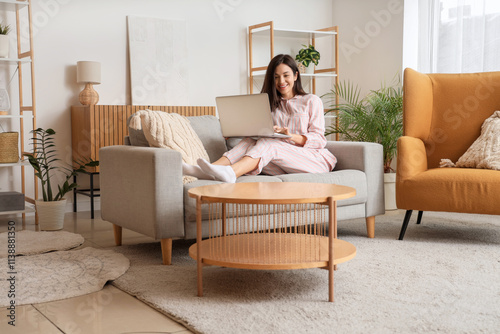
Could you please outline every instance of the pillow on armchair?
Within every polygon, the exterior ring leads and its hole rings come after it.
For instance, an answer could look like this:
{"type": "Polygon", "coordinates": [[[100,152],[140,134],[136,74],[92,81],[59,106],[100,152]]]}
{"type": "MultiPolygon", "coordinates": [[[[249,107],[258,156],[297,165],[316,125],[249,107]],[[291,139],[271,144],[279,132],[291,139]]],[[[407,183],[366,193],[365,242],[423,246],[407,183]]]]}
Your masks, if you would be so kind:
{"type": "Polygon", "coordinates": [[[469,148],[458,160],[456,164],[454,164],[448,159],[441,159],[441,167],[461,167],[487,169],[500,170],[500,111],[495,111],[492,116],[491,116],[484,121],[481,127],[481,134],[469,148]]]}

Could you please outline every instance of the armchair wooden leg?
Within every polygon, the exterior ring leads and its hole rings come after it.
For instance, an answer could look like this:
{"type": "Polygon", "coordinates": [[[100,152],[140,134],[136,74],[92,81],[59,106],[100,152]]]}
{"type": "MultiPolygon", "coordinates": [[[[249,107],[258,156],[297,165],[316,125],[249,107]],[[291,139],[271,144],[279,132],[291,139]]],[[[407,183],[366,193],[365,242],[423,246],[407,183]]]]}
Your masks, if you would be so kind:
{"type": "Polygon", "coordinates": [[[368,238],[374,238],[375,234],[375,216],[370,216],[372,217],[366,217],[366,221],[367,233],[368,238]]]}
{"type": "Polygon", "coordinates": [[[417,220],[417,224],[421,224],[422,214],[423,216],[423,211],[419,211],[418,214],[417,220]]]}
{"type": "Polygon", "coordinates": [[[114,236],[116,246],[121,246],[122,244],[122,227],[117,225],[113,224],[114,236]]]}
{"type": "Polygon", "coordinates": [[[172,251],[172,238],[164,238],[166,239],[161,239],[161,245],[163,264],[166,265],[171,265],[172,251]]]}
{"type": "Polygon", "coordinates": [[[403,240],[409,221],[411,217],[412,213],[413,210],[407,210],[405,215],[401,231],[400,230],[399,240],[403,240]]]}

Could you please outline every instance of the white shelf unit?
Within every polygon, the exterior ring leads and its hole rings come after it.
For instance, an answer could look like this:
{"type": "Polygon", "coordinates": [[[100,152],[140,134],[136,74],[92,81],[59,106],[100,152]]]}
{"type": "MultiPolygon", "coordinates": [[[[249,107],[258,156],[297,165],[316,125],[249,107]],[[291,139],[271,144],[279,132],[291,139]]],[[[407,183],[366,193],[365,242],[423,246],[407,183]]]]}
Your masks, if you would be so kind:
{"type": "Polygon", "coordinates": [[[0,120],[3,119],[15,119],[20,118],[18,119],[25,118],[31,118],[31,119],[35,116],[31,115],[0,115],[0,120]]]}
{"type": "Polygon", "coordinates": [[[3,0],[1,1],[0,2],[0,11],[13,11],[30,5],[30,1],[26,0],[27,1],[6,0],[3,0]]]}
{"type": "MultiPolygon", "coordinates": [[[[15,16],[15,25],[16,29],[15,34],[17,41],[16,57],[12,58],[0,58],[0,71],[10,66],[17,66],[19,91],[19,105],[11,106],[11,112],[18,108],[18,114],[0,115],[0,122],[7,120],[19,120],[19,144],[21,156],[25,151],[26,144],[25,133],[25,121],[30,124],[29,128],[32,130],[36,128],[36,114],[34,68],[33,55],[33,33],[31,4],[31,0],[22,1],[10,0],[0,0],[0,12],[14,12],[15,16]],[[28,50],[22,50],[23,46],[21,42],[21,26],[25,23],[20,19],[27,17],[29,40],[28,50]],[[30,93],[25,90],[23,86],[24,72],[24,66],[29,66],[29,70],[26,71],[29,83],[25,86],[30,86],[30,93]],[[25,103],[24,98],[29,93],[31,96],[31,106],[25,103]]],[[[25,167],[32,171],[28,160],[21,160],[15,163],[0,163],[0,168],[21,168],[21,190],[25,197],[25,201],[34,206],[38,191],[38,183],[36,178],[33,174],[33,197],[26,196],[26,174],[25,167]]],[[[8,211],[1,211],[0,215],[13,214],[23,214],[23,221],[27,212],[36,212],[33,207],[26,205],[26,210],[8,211]]],[[[9,24],[7,21],[2,23],[9,24]]]]}
{"type": "MultiPolygon", "coordinates": [[[[264,78],[268,66],[255,66],[254,61],[253,38],[257,36],[265,37],[269,36],[270,59],[274,58],[275,37],[303,39],[307,39],[311,45],[316,46],[316,40],[320,38],[324,38],[328,37],[332,39],[332,50],[331,54],[333,67],[317,69],[315,65],[314,73],[310,74],[306,73],[300,73],[301,77],[312,79],[312,93],[316,95],[316,79],[327,78],[333,79],[334,85],[338,86],[339,81],[338,72],[339,66],[338,27],[334,26],[317,30],[307,30],[283,29],[275,28],[272,20],[261,24],[253,25],[248,27],[249,73],[249,81],[250,93],[253,94],[254,82],[254,78],[264,78]]],[[[338,127],[338,119],[337,115],[324,115],[328,119],[335,119],[335,126],[338,127]]],[[[339,140],[339,136],[337,133],[336,140],[339,140]]],[[[336,102],[340,98],[336,95],[336,102]]],[[[322,52],[322,60],[325,55],[322,52]]]]}

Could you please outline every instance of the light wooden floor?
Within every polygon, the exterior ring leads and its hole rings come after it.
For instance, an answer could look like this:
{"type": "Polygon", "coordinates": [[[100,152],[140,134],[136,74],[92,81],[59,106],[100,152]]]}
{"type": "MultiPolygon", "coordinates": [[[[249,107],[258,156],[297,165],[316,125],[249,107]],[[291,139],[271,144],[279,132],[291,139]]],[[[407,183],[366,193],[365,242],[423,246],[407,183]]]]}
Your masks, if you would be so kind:
{"type": "MultiPolygon", "coordinates": [[[[186,334],[192,332],[144,303],[109,284],[99,292],[59,301],[21,306],[16,307],[16,327],[7,324],[8,319],[6,307],[0,310],[0,333],[21,334],[41,333],[45,334],[60,333],[76,333],[80,334],[101,333],[105,334],[120,333],[171,333],[186,334]]],[[[82,247],[102,248],[114,246],[114,240],[112,227],[110,223],[101,220],[99,211],[94,212],[96,219],[90,220],[90,211],[84,211],[86,204],[78,205],[82,206],[78,213],[68,212],[65,217],[65,223],[64,230],[80,234],[86,239],[82,247]]],[[[154,241],[150,238],[124,229],[123,234],[123,245],[154,241]]],[[[0,216],[0,232],[7,231],[8,220],[15,220],[17,232],[23,229],[21,215],[17,216],[0,216]]],[[[34,230],[38,228],[34,223],[34,215],[28,215],[25,224],[25,229],[34,230]]]]}

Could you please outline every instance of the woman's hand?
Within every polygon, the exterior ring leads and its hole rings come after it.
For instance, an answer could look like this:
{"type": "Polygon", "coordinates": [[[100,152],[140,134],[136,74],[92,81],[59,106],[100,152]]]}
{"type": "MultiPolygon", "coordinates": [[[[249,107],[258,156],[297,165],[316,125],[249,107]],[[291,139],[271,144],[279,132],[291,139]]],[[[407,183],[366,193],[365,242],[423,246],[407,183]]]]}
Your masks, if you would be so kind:
{"type": "Polygon", "coordinates": [[[286,127],[281,128],[277,126],[273,126],[274,132],[283,134],[291,136],[293,134],[291,133],[290,133],[289,129],[286,127]]]}
{"type": "MultiPolygon", "coordinates": [[[[273,130],[277,133],[285,134],[286,135],[291,136],[291,138],[287,138],[287,140],[291,140],[293,142],[298,146],[299,146],[303,147],[306,142],[307,138],[305,136],[291,133],[287,127],[280,128],[277,126],[273,126],[273,130]]],[[[285,140],[285,138],[282,139],[285,140]]]]}

